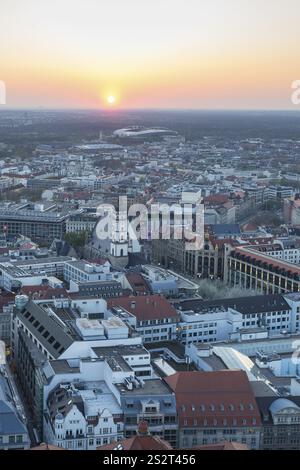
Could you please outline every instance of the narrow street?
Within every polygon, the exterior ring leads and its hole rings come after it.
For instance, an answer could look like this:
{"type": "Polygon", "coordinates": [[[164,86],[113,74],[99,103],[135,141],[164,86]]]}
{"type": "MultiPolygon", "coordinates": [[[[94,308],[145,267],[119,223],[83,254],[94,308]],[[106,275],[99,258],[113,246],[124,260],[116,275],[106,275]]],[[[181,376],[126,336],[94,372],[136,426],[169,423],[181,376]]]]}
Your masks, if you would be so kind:
{"type": "Polygon", "coordinates": [[[19,389],[14,376],[10,369],[9,364],[7,363],[0,366],[1,367],[0,371],[3,376],[7,379],[8,383],[14,402],[18,415],[21,420],[26,426],[29,434],[30,440],[32,445],[36,445],[37,441],[31,419],[28,411],[23,403],[19,389]]]}

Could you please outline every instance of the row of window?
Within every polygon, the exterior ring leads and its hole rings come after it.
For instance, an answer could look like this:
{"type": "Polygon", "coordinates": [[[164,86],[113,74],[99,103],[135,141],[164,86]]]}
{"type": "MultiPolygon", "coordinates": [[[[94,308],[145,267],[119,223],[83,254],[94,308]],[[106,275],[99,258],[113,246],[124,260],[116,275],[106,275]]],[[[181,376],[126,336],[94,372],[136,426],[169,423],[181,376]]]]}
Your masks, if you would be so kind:
{"type": "MultiPolygon", "coordinates": [[[[218,421],[215,417],[212,421],[212,425],[215,426],[220,425],[224,426],[228,426],[230,421],[232,426],[237,426],[239,421],[235,418],[231,419],[233,420],[228,420],[227,418],[218,421]]],[[[256,425],[258,423],[257,422],[256,418],[249,419],[243,418],[241,421],[242,426],[252,425],[256,425]]],[[[200,424],[197,419],[194,419],[192,425],[195,426],[208,426],[208,421],[207,419],[201,420],[200,424]]],[[[188,426],[190,425],[188,421],[188,419],[184,419],[183,424],[184,426],[188,426]]]]}
{"type": "MultiPolygon", "coordinates": [[[[9,435],[8,438],[8,443],[11,444],[18,444],[23,443],[23,435],[9,435]]],[[[3,436],[0,436],[0,444],[3,444],[4,442],[3,436]]]]}
{"type": "Polygon", "coordinates": [[[181,411],[185,412],[190,410],[193,412],[200,410],[201,412],[205,412],[206,410],[213,411],[226,411],[227,409],[230,411],[234,411],[236,410],[243,411],[246,409],[253,411],[255,406],[251,403],[245,405],[241,403],[237,406],[233,405],[234,404],[230,404],[226,407],[223,403],[218,406],[213,405],[215,404],[211,404],[208,406],[202,404],[198,407],[197,408],[194,404],[188,405],[182,405],[181,407],[181,411]]]}

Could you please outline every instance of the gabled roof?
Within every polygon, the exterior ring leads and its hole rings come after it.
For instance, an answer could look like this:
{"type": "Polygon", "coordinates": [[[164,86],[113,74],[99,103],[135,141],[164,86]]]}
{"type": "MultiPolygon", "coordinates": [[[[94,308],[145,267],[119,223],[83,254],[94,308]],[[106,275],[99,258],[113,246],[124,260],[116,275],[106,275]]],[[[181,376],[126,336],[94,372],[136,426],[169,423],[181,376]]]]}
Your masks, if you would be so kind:
{"type": "Polygon", "coordinates": [[[240,451],[241,450],[249,450],[249,447],[245,444],[244,444],[237,442],[232,442],[224,440],[214,444],[201,445],[193,447],[192,450],[220,450],[222,451],[227,450],[231,451],[236,450],[240,451]]]}
{"type": "Polygon", "coordinates": [[[4,401],[0,400],[0,435],[21,434],[27,433],[25,426],[20,420],[13,409],[4,401]]]}
{"type": "Polygon", "coordinates": [[[126,278],[132,289],[134,293],[139,294],[149,294],[150,292],[149,286],[144,278],[141,274],[132,272],[130,272],[126,274],[126,278]]]}
{"type": "Polygon", "coordinates": [[[61,451],[66,449],[57,446],[51,445],[47,443],[41,443],[41,444],[35,447],[30,448],[29,450],[36,451],[54,451],[58,450],[61,451]]]}
{"type": "Polygon", "coordinates": [[[158,295],[144,295],[142,296],[138,296],[120,297],[108,299],[108,308],[117,307],[123,308],[132,314],[136,317],[138,321],[171,318],[178,318],[178,314],[174,307],[171,305],[165,297],[158,295]]]}
{"type": "Polygon", "coordinates": [[[258,295],[245,297],[209,300],[196,299],[183,300],[178,304],[181,310],[184,311],[191,310],[197,312],[204,310],[223,307],[226,308],[232,308],[243,314],[260,313],[276,311],[289,310],[290,308],[282,294],[271,294],[269,295],[258,295]]]}
{"type": "Polygon", "coordinates": [[[180,426],[195,426],[194,422],[197,421],[197,426],[224,426],[224,420],[227,420],[227,426],[255,426],[260,424],[260,416],[253,392],[251,388],[246,372],[238,370],[221,370],[223,371],[204,372],[200,371],[184,372],[179,372],[163,379],[175,393],[180,426]]]}
{"type": "Polygon", "coordinates": [[[41,305],[31,300],[29,300],[24,309],[18,312],[17,314],[21,320],[33,334],[37,337],[40,342],[50,353],[54,358],[58,358],[62,352],[66,350],[73,342],[73,339],[68,332],[67,332],[55,321],[51,315],[48,315],[47,311],[43,309],[41,305]]]}
{"type": "Polygon", "coordinates": [[[54,288],[47,285],[34,286],[34,285],[30,286],[28,285],[26,286],[22,286],[21,290],[20,292],[33,298],[34,299],[48,299],[62,297],[66,297],[67,293],[66,289],[62,288],[54,288]]]}
{"type": "Polygon", "coordinates": [[[113,450],[118,448],[121,450],[171,450],[172,448],[170,444],[159,437],[155,436],[148,435],[146,436],[136,436],[129,438],[103,446],[97,447],[97,450],[113,450]]]}

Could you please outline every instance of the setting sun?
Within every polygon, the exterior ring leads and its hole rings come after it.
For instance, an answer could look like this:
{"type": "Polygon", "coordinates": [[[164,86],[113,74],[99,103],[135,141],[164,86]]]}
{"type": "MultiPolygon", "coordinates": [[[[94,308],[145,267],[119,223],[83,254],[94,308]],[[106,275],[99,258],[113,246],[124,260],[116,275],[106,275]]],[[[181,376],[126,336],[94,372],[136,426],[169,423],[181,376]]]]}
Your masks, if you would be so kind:
{"type": "Polygon", "coordinates": [[[111,95],[107,97],[107,102],[112,105],[113,104],[115,104],[116,100],[115,96],[111,95]]]}

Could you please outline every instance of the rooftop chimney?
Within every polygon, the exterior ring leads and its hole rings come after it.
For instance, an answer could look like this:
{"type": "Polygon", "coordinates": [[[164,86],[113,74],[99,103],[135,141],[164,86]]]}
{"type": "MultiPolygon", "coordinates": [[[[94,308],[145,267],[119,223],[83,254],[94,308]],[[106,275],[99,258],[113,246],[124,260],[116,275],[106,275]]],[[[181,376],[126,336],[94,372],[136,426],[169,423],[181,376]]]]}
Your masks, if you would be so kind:
{"type": "Polygon", "coordinates": [[[147,421],[143,421],[145,420],[141,421],[140,421],[138,426],[137,435],[141,437],[150,435],[150,434],[147,421]]]}

